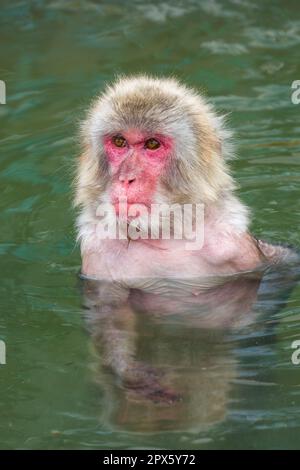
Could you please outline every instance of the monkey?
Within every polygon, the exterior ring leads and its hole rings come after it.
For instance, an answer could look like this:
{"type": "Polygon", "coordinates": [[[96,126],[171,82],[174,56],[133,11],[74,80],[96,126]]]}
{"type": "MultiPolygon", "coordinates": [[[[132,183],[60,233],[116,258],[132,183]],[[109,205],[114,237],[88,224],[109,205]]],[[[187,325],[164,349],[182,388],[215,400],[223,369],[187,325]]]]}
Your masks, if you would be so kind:
{"type": "MultiPolygon", "coordinates": [[[[135,312],[139,311],[169,315],[183,315],[202,328],[220,328],[237,323],[242,324],[254,315],[252,308],[264,273],[270,268],[298,262],[299,258],[294,250],[257,239],[249,232],[249,210],[236,195],[237,186],[230,171],[229,162],[234,153],[232,132],[227,127],[225,120],[202,95],[173,78],[158,78],[144,75],[120,77],[93,101],[81,126],[80,136],[82,151],[77,163],[74,204],[79,210],[77,227],[82,259],[81,277],[87,281],[97,281],[96,295],[89,299],[89,286],[87,297],[92,316],[102,319],[101,335],[104,361],[122,380],[124,385],[151,400],[174,402],[180,401],[180,395],[170,388],[149,368],[135,359],[135,349],[131,340],[135,312]],[[193,213],[189,216],[192,229],[203,229],[203,238],[197,249],[188,249],[185,237],[162,237],[162,225],[168,214],[162,211],[152,225],[153,206],[168,205],[179,207],[198,205],[203,207],[203,217],[199,222],[193,213]],[[103,220],[107,225],[119,227],[118,237],[103,236],[103,220]],[[136,237],[140,233],[147,236],[136,237]]],[[[173,228],[180,218],[175,215],[169,223],[173,228]]]]}
{"type": "Polygon", "coordinates": [[[202,96],[173,79],[161,79],[144,76],[120,78],[93,102],[81,127],[83,151],[78,163],[76,181],[75,205],[82,207],[77,222],[82,255],[82,272],[89,277],[124,280],[145,277],[179,277],[184,275],[191,277],[234,273],[253,270],[265,263],[274,263],[293,258],[293,252],[286,248],[270,245],[254,238],[249,232],[249,210],[234,193],[236,186],[227,163],[232,153],[232,139],[223,117],[219,116],[202,96]],[[187,252],[182,241],[157,239],[147,243],[142,240],[105,240],[97,238],[97,207],[102,203],[111,203],[117,211],[119,203],[123,197],[127,198],[128,206],[136,203],[148,208],[151,203],[166,203],[175,204],[200,203],[204,205],[204,244],[200,250],[187,252]],[[186,268],[181,268],[183,261],[186,268]]]}

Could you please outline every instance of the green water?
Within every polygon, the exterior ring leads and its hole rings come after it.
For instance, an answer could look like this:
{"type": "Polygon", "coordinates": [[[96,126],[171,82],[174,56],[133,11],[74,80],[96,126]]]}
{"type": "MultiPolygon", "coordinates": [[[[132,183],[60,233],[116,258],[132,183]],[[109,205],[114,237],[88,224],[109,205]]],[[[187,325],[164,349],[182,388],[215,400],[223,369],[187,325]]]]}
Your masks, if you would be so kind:
{"type": "Polygon", "coordinates": [[[261,303],[262,317],[252,325],[221,339],[215,331],[203,332],[188,325],[141,318],[137,321],[137,356],[146,363],[159,364],[189,387],[189,403],[165,405],[130,399],[109,371],[101,370],[101,358],[87,330],[83,314],[81,289],[77,275],[80,265],[79,251],[74,241],[74,213],[71,207],[72,164],[78,151],[75,138],[77,122],[93,95],[116,74],[143,71],[160,75],[173,74],[204,91],[223,112],[229,113],[239,144],[239,158],[233,162],[233,171],[240,184],[240,196],[253,210],[252,230],[262,238],[300,246],[299,224],[300,168],[300,106],[291,103],[291,83],[300,78],[300,11],[298,1],[229,1],[191,0],[179,2],[139,1],[0,1],[0,77],[7,85],[7,104],[0,106],[0,208],[0,339],[6,343],[6,365],[0,365],[0,447],[33,449],[170,448],[182,449],[249,448],[300,448],[300,367],[291,363],[291,342],[300,338],[300,287],[296,286],[286,302],[270,316],[267,312],[268,300],[261,303]]]}

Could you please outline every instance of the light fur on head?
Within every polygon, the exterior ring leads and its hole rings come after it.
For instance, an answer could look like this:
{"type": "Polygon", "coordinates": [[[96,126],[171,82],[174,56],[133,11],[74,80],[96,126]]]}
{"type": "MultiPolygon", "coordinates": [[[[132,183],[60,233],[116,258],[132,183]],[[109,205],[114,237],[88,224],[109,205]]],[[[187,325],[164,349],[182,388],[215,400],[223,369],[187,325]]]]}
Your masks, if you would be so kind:
{"type": "Polygon", "coordinates": [[[240,211],[240,225],[247,226],[247,215],[245,209],[233,195],[235,186],[226,162],[232,155],[231,132],[226,128],[223,117],[216,114],[211,105],[199,94],[172,78],[162,79],[142,75],[130,77],[120,78],[114,83],[106,88],[102,94],[94,100],[81,127],[83,151],[79,161],[76,182],[75,204],[82,207],[81,221],[94,216],[97,206],[102,202],[107,202],[106,189],[110,179],[109,171],[103,147],[103,136],[112,135],[134,128],[144,131],[163,134],[172,137],[175,144],[170,163],[158,186],[154,202],[217,204],[224,199],[234,200],[238,215],[240,211]]]}

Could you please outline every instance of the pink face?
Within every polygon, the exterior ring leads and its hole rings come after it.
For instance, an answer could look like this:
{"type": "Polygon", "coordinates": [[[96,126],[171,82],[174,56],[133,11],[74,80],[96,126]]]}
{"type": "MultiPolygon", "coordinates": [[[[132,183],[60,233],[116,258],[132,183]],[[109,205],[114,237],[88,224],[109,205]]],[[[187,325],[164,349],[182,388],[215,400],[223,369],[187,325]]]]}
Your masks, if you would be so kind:
{"type": "Polygon", "coordinates": [[[117,213],[119,209],[118,202],[126,198],[128,205],[133,204],[143,204],[148,207],[154,202],[153,198],[158,182],[160,176],[164,170],[171,153],[173,146],[173,142],[172,138],[158,134],[146,134],[136,130],[131,130],[104,137],[104,148],[112,176],[111,195],[111,201],[115,206],[117,213]]]}

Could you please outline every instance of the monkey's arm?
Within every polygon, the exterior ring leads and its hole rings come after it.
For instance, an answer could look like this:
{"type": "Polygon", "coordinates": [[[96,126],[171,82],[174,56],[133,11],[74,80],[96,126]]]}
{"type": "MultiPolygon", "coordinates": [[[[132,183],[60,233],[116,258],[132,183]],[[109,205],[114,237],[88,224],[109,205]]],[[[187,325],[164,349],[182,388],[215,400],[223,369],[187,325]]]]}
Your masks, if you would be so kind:
{"type": "Polygon", "coordinates": [[[299,262],[300,258],[299,254],[291,248],[278,245],[273,245],[261,240],[257,239],[247,232],[239,234],[227,232],[219,233],[210,237],[204,249],[205,256],[211,266],[218,270],[228,273],[246,271],[251,271],[273,265],[282,265],[299,262]]]}
{"type": "Polygon", "coordinates": [[[256,240],[258,248],[268,262],[272,264],[277,264],[296,263],[300,261],[300,256],[298,252],[292,248],[280,245],[274,245],[261,240],[256,240]]]}
{"type": "Polygon", "coordinates": [[[159,371],[136,359],[136,317],[129,301],[129,291],[115,283],[106,283],[97,281],[85,280],[84,290],[87,309],[87,319],[93,342],[102,362],[102,366],[109,368],[121,381],[122,386],[129,393],[134,393],[154,401],[172,402],[178,399],[176,393],[163,385],[159,371]]]}

